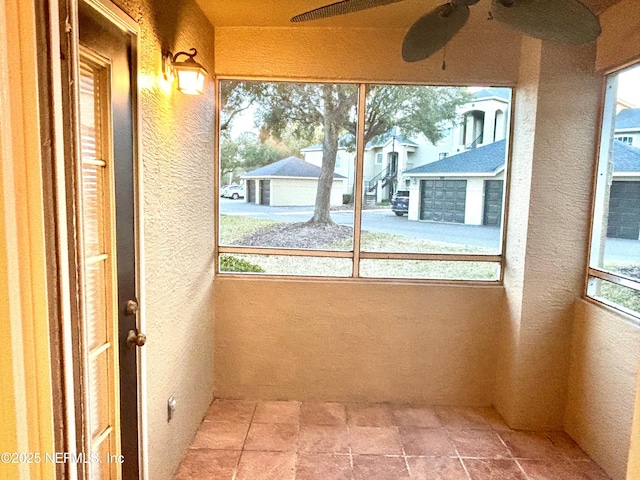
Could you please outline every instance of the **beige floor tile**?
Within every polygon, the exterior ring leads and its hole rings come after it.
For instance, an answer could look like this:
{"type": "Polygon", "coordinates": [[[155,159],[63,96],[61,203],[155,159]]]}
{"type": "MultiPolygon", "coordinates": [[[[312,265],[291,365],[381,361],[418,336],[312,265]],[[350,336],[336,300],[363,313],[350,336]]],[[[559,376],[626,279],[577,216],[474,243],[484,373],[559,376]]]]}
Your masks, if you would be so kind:
{"type": "Polygon", "coordinates": [[[295,480],[295,474],[296,454],[291,452],[262,452],[244,451],[240,459],[236,480],[295,480]]]}
{"type": "Polygon", "coordinates": [[[255,412],[253,420],[256,423],[296,424],[298,424],[300,419],[300,402],[294,401],[264,401],[258,403],[255,412]]]}
{"type": "Polygon", "coordinates": [[[385,455],[403,455],[401,438],[397,427],[349,427],[351,440],[351,448],[353,453],[362,454],[385,455]]]}

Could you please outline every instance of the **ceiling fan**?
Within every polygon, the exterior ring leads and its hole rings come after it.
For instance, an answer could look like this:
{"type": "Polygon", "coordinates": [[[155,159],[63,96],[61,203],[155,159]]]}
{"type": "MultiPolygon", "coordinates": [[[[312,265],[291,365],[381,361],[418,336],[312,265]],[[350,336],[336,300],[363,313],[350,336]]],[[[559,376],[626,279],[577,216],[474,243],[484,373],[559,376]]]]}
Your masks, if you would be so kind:
{"type": "MultiPolygon", "coordinates": [[[[573,44],[582,44],[595,40],[601,32],[600,24],[597,16],[578,0],[492,0],[489,18],[497,20],[516,30],[533,37],[558,43],[573,44]]],[[[446,45],[466,23],[470,15],[469,6],[476,4],[480,0],[452,0],[437,7],[417,20],[410,28],[405,36],[402,47],[402,58],[408,62],[413,62],[425,59],[446,45]]],[[[405,0],[342,0],[292,17],[291,22],[301,22],[330,17],[400,2],[405,0]]]]}

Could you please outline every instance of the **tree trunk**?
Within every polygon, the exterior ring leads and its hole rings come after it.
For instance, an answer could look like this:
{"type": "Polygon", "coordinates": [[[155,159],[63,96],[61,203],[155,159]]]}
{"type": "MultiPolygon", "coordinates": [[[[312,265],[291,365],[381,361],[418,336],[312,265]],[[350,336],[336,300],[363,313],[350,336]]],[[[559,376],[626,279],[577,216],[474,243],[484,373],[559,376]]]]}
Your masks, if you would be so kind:
{"type": "Polygon", "coordinates": [[[339,127],[336,123],[337,117],[333,98],[331,85],[323,85],[324,109],[324,125],[323,156],[320,176],[319,177],[315,203],[314,216],[307,222],[313,224],[333,224],[330,213],[330,205],[336,160],[338,150],[339,132],[339,127]]]}

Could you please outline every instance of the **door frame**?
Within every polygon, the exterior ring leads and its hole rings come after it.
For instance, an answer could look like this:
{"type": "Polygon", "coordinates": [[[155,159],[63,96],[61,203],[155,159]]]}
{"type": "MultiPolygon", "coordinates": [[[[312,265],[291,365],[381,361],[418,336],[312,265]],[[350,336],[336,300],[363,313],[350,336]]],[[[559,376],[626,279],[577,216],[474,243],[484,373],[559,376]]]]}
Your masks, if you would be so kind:
{"type": "MultiPolygon", "coordinates": [[[[62,294],[59,300],[62,305],[60,319],[62,335],[62,355],[66,366],[63,375],[65,407],[65,451],[80,451],[82,441],[75,436],[76,426],[81,419],[77,395],[77,386],[80,375],[77,367],[71,366],[76,352],[73,328],[66,326],[78,321],[77,306],[74,301],[77,263],[73,238],[74,199],[67,196],[67,191],[73,191],[78,180],[65,158],[74,158],[74,166],[79,160],[80,148],[78,108],[79,102],[79,32],[78,9],[81,2],[96,10],[103,18],[130,36],[132,48],[132,101],[133,147],[136,277],[136,296],[138,300],[137,326],[139,331],[146,331],[144,269],[145,263],[144,252],[143,169],[139,128],[141,124],[138,76],[139,72],[139,25],[121,9],[109,0],[50,0],[50,23],[52,51],[67,53],[63,59],[55,55],[51,56],[53,84],[52,101],[56,120],[54,127],[56,141],[58,145],[55,162],[56,185],[58,257],[59,261],[58,282],[62,294]],[[68,19],[68,27],[63,19],[68,19]]],[[[136,348],[137,368],[138,426],[139,480],[148,480],[148,446],[146,349],[136,348]]]]}

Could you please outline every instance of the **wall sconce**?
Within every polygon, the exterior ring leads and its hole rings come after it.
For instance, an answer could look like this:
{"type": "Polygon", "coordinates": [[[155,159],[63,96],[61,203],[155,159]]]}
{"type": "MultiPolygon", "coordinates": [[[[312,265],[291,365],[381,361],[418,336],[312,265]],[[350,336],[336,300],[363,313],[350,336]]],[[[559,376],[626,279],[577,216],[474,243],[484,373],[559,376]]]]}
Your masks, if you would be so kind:
{"type": "Polygon", "coordinates": [[[177,76],[178,84],[177,89],[183,93],[191,95],[199,95],[203,93],[204,89],[204,82],[207,72],[204,67],[195,61],[194,58],[197,54],[196,48],[190,48],[191,53],[183,52],[179,52],[174,55],[170,52],[166,53],[163,58],[163,73],[166,80],[172,82],[177,76]],[[178,61],[179,56],[185,56],[189,58],[184,61],[178,61]]]}

